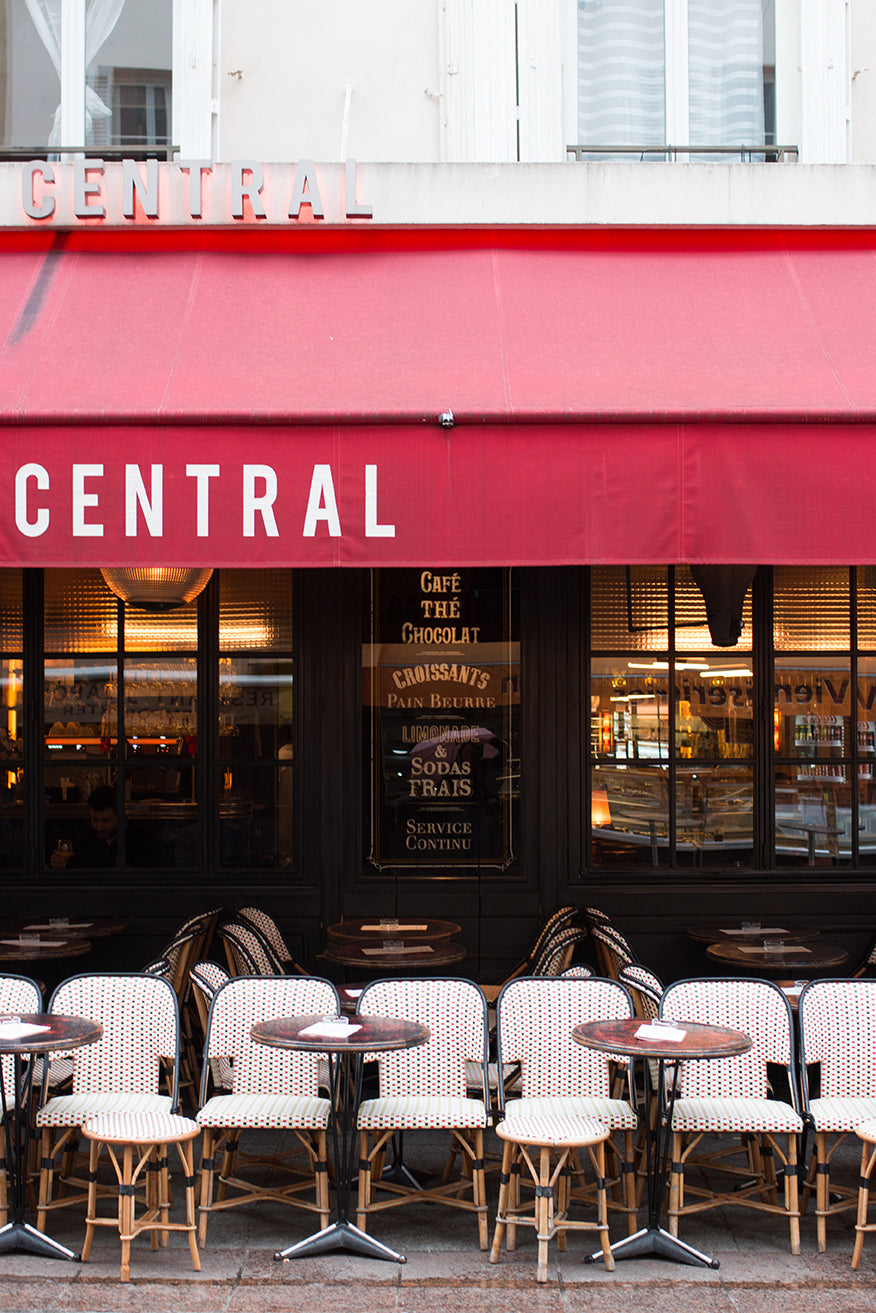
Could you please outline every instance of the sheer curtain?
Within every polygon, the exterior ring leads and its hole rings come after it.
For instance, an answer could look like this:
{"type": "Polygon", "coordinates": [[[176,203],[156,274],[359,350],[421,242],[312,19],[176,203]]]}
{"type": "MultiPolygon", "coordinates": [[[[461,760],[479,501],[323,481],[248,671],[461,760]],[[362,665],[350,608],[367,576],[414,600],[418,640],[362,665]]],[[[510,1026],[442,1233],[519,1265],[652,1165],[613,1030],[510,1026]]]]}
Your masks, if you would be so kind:
{"type": "Polygon", "coordinates": [[[689,0],[689,144],[730,146],[764,142],[763,39],[762,0],[689,0]]]}
{"type": "Polygon", "coordinates": [[[666,141],[665,117],[664,0],[578,0],[578,141],[582,144],[601,145],[662,146],[666,141]]]}
{"type": "MultiPolygon", "coordinates": [[[[579,144],[659,147],[667,144],[666,101],[665,0],[577,0],[578,138],[579,144]]],[[[679,53],[688,74],[689,121],[685,130],[673,128],[673,145],[729,145],[756,144],[764,141],[762,0],[687,0],[687,50],[679,53]]]]}
{"type": "MultiPolygon", "coordinates": [[[[60,78],[63,0],[26,0],[27,7],[35,27],[60,78]]],[[[115,26],[124,6],[125,0],[86,0],[85,65],[89,65],[115,26]]],[[[112,111],[90,86],[85,86],[86,142],[89,136],[94,119],[109,117],[112,111]]],[[[82,143],[61,143],[60,105],[55,111],[48,146],[86,144],[82,143]]]]}

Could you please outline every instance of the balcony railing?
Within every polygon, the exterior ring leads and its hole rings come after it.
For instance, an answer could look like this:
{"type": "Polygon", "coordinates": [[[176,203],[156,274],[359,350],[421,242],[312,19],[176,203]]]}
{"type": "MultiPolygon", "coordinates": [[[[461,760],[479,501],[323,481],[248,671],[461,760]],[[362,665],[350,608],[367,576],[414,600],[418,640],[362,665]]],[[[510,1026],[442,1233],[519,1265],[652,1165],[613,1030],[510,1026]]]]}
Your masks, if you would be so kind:
{"type": "Polygon", "coordinates": [[[720,157],[728,162],[756,163],[765,162],[796,162],[798,157],[798,147],[789,145],[763,144],[727,146],[616,146],[579,144],[567,145],[565,152],[579,162],[586,162],[585,156],[625,156],[645,162],[674,162],[687,157],[720,157]]]}
{"type": "Polygon", "coordinates": [[[37,160],[63,161],[75,157],[96,158],[109,161],[127,159],[139,160],[158,159],[170,162],[179,151],[179,147],[168,143],[134,144],[118,146],[104,146],[100,145],[51,147],[45,144],[34,146],[0,147],[0,162],[11,162],[37,160]]]}

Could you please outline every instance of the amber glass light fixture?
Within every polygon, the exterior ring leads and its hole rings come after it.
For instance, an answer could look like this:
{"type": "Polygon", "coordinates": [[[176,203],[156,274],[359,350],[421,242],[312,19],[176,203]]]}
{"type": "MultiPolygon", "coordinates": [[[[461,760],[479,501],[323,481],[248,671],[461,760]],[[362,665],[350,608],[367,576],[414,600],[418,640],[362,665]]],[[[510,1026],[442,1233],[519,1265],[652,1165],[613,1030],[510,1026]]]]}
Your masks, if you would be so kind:
{"type": "Polygon", "coordinates": [[[102,568],[100,572],[109,589],[123,601],[136,608],[154,612],[162,612],[184,605],[197,597],[207,584],[213,572],[211,568],[202,568],[162,567],[102,568]]]}

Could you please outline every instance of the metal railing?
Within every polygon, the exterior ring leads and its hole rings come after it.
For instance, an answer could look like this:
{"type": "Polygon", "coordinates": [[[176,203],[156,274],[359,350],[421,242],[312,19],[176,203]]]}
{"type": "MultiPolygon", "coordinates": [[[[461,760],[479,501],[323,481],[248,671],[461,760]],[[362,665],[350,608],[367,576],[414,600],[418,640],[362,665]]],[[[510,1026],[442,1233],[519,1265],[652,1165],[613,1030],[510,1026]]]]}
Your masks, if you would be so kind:
{"type": "Polygon", "coordinates": [[[797,162],[798,146],[765,144],[726,146],[677,146],[673,145],[655,146],[617,146],[574,144],[566,146],[566,153],[573,156],[577,162],[585,162],[585,157],[593,156],[620,155],[636,158],[643,162],[676,162],[682,156],[714,156],[727,157],[729,163],[736,159],[742,162],[797,162]]]}
{"type": "Polygon", "coordinates": [[[0,162],[12,162],[36,160],[50,160],[57,163],[76,156],[112,161],[126,159],[138,160],[155,159],[171,162],[180,148],[169,143],[117,146],[49,146],[45,144],[33,146],[0,147],[0,162]]]}

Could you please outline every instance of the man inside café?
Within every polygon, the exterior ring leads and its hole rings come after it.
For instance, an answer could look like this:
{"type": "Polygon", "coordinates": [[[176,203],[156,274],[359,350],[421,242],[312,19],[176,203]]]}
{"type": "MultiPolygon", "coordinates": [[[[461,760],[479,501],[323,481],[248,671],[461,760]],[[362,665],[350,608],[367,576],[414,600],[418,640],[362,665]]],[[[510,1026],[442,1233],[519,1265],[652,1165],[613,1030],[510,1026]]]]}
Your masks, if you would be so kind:
{"type": "MultiPolygon", "coordinates": [[[[115,789],[108,785],[99,785],[93,789],[88,800],[89,812],[89,825],[74,841],[61,840],[51,853],[48,864],[55,870],[98,868],[117,868],[119,863],[119,815],[117,810],[115,789]]],[[[125,860],[128,867],[152,867],[161,863],[158,846],[143,826],[125,821],[125,860]]]]}

